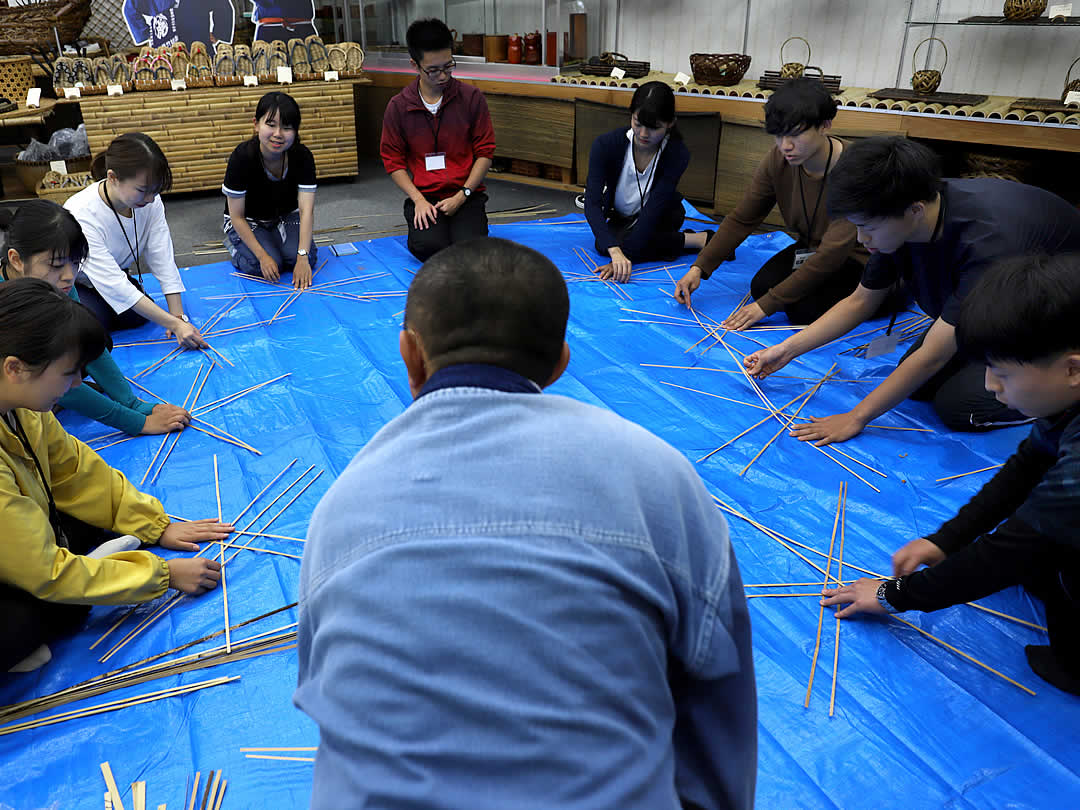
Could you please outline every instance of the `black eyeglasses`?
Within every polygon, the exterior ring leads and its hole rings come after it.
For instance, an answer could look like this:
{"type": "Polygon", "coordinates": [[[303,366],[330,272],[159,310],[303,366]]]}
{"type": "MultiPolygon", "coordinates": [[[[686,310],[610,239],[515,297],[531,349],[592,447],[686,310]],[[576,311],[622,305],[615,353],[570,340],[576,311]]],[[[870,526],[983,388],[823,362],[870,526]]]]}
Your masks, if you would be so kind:
{"type": "Polygon", "coordinates": [[[421,68],[426,75],[430,78],[433,78],[441,74],[449,74],[457,67],[455,59],[450,61],[450,62],[442,66],[429,68],[421,68]]]}

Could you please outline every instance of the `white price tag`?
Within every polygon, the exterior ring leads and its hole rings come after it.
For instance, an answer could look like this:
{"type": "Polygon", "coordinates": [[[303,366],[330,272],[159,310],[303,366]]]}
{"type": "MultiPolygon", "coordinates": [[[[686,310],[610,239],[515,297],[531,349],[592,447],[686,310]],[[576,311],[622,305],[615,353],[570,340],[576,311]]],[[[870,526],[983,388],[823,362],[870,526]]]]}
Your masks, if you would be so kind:
{"type": "Polygon", "coordinates": [[[64,99],[77,99],[81,98],[81,92],[79,87],[64,87],[64,99]]]}
{"type": "Polygon", "coordinates": [[[1058,16],[1068,17],[1073,15],[1072,14],[1073,3],[1068,3],[1064,4],[1049,5],[1048,17],[1052,19],[1058,16]]]}
{"type": "Polygon", "coordinates": [[[258,79],[257,75],[243,75],[243,86],[248,87],[254,87],[258,86],[258,79]]]}
{"type": "Polygon", "coordinates": [[[26,106],[29,108],[36,108],[40,107],[41,88],[35,87],[30,89],[27,91],[26,106]]]}
{"type": "Polygon", "coordinates": [[[172,78],[171,81],[171,89],[174,91],[187,89],[186,84],[186,78],[172,78]]]}
{"type": "Polygon", "coordinates": [[[107,85],[107,96],[116,96],[123,95],[123,89],[122,85],[116,84],[107,85]]]}
{"type": "Polygon", "coordinates": [[[334,70],[328,70],[324,72],[324,80],[328,82],[331,81],[339,81],[339,76],[338,71],[334,70]]]}
{"type": "Polygon", "coordinates": [[[293,75],[291,67],[285,66],[279,66],[277,69],[277,79],[278,83],[293,83],[293,75]]]}
{"type": "Polygon", "coordinates": [[[625,71],[622,69],[617,67],[613,67],[611,71],[610,76],[617,79],[622,79],[625,75],[625,71]]]}
{"type": "Polygon", "coordinates": [[[682,72],[678,72],[674,78],[675,83],[685,85],[690,82],[692,77],[682,72]]]}
{"type": "Polygon", "coordinates": [[[62,174],[68,174],[65,160],[55,160],[49,162],[50,170],[62,174]]]}
{"type": "Polygon", "coordinates": [[[1064,100],[1064,104],[1068,106],[1076,105],[1080,105],[1080,91],[1072,91],[1066,95],[1064,100]]]}

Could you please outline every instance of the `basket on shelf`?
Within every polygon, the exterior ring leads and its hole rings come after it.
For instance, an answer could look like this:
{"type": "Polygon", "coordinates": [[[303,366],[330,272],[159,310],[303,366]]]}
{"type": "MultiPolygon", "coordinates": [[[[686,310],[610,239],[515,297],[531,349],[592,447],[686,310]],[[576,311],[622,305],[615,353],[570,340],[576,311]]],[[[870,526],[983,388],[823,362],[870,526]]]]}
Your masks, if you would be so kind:
{"type": "Polygon", "coordinates": [[[792,36],[783,42],[780,49],[780,58],[781,64],[780,77],[783,79],[792,79],[801,77],[811,57],[811,47],[809,43],[805,38],[798,36],[792,36]],[[792,62],[784,62],[783,52],[786,45],[793,40],[799,40],[803,42],[807,49],[806,63],[792,62]]]}
{"type": "Polygon", "coordinates": [[[1032,20],[1038,18],[1047,9],[1047,0],[1005,0],[1003,14],[1006,20],[1014,22],[1032,20]]]}
{"type": "Polygon", "coordinates": [[[612,69],[617,67],[624,71],[625,77],[630,78],[642,78],[650,72],[651,66],[649,62],[629,60],[625,55],[615,52],[605,52],[598,56],[590,57],[587,63],[580,66],[581,72],[588,75],[603,76],[610,76],[612,69]]]}
{"type": "Polygon", "coordinates": [[[85,172],[63,174],[50,170],[44,176],[41,181],[35,189],[37,197],[50,199],[57,203],[61,204],[76,193],[93,183],[93,178],[89,173],[85,172]]]}
{"type": "Polygon", "coordinates": [[[57,37],[63,42],[73,42],[78,38],[91,13],[91,1],[87,0],[50,0],[46,2],[0,6],[0,55],[25,55],[35,48],[47,50],[53,47],[57,37]]]}
{"type": "Polygon", "coordinates": [[[732,86],[739,83],[743,78],[748,70],[751,63],[751,55],[732,53],[727,54],[693,53],[690,57],[691,70],[696,84],[711,86],[732,86]]]}
{"type": "Polygon", "coordinates": [[[911,85],[914,91],[921,95],[930,95],[936,92],[940,85],[943,71],[947,65],[948,57],[948,51],[944,41],[936,37],[928,37],[920,42],[915,48],[913,55],[913,74],[911,80],[911,85]],[[920,47],[931,41],[938,41],[944,49],[945,59],[941,70],[919,70],[915,69],[917,54],[920,47]]]}
{"type": "Polygon", "coordinates": [[[34,86],[31,69],[32,62],[29,56],[0,58],[0,95],[13,101],[18,102],[25,98],[29,89],[34,86]]]}
{"type": "MultiPolygon", "coordinates": [[[[46,174],[50,171],[51,160],[31,161],[15,158],[15,173],[20,182],[27,191],[34,192],[41,183],[46,174]]],[[[75,158],[70,158],[65,161],[69,173],[76,173],[89,172],[91,165],[91,160],[89,156],[75,158]]]]}
{"type": "Polygon", "coordinates": [[[1080,91],[1080,78],[1075,79],[1071,79],[1072,70],[1080,60],[1079,56],[1071,64],[1066,74],[1063,91],[1060,98],[1063,105],[1069,93],[1076,91],[1080,91]]]}

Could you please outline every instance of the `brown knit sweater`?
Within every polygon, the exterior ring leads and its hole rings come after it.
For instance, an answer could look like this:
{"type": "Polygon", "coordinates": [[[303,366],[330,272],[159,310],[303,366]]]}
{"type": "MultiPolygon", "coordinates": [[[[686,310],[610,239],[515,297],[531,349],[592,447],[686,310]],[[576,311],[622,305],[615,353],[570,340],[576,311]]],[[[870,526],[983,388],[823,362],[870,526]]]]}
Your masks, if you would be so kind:
{"type": "Polygon", "coordinates": [[[768,316],[790,304],[800,300],[841,267],[849,257],[864,265],[870,256],[856,240],[856,228],[846,220],[830,221],[827,214],[828,193],[827,186],[812,224],[806,221],[812,215],[824,178],[816,179],[807,175],[801,168],[788,165],[779,149],[774,147],[756,169],[749,188],[733,212],[725,217],[714,237],[698,256],[694,264],[701,269],[703,278],[708,278],[722,262],[733,259],[736,247],[762,223],[777,203],[787,230],[817,253],[756,302],[768,316]],[[804,212],[799,186],[799,174],[809,212],[804,212]]]}

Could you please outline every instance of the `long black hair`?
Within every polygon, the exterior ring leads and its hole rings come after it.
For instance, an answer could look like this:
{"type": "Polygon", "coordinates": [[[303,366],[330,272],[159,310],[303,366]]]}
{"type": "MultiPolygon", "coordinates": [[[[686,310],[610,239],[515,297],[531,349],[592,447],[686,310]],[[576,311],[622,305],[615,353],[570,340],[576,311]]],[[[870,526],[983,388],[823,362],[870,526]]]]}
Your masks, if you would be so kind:
{"type": "Polygon", "coordinates": [[[53,259],[70,259],[76,270],[89,253],[88,245],[80,225],[71,212],[51,200],[37,199],[21,204],[17,209],[0,211],[0,230],[6,233],[0,260],[0,268],[6,269],[8,249],[15,249],[24,263],[28,263],[34,255],[48,251],[53,259]]]}
{"type": "MultiPolygon", "coordinates": [[[[658,81],[650,81],[640,86],[635,92],[631,100],[630,109],[631,116],[636,115],[638,122],[642,125],[651,129],[656,129],[663,125],[676,121],[675,100],[674,92],[668,84],[658,81]]],[[[682,138],[675,125],[668,131],[672,137],[682,138]]]]}
{"type": "Polygon", "coordinates": [[[172,186],[172,174],[167,157],[155,141],[143,133],[125,133],[115,138],[106,150],[95,157],[91,169],[92,177],[96,180],[104,180],[111,169],[120,181],[134,179],[143,172],[148,172],[148,186],[160,192],[167,192],[172,186]]]}
{"type": "MultiPolygon", "coordinates": [[[[286,93],[278,91],[272,91],[263,95],[258,102],[255,113],[255,121],[261,121],[267,116],[276,115],[277,119],[282,126],[293,128],[296,134],[293,146],[300,143],[301,110],[296,100],[286,93]]],[[[252,139],[256,146],[259,140],[256,133],[252,139]]]]}
{"type": "Polygon", "coordinates": [[[75,355],[77,367],[81,368],[101,355],[106,346],[106,334],[100,323],[89,310],[42,279],[24,277],[0,284],[0,361],[12,355],[40,373],[52,363],[70,353],[75,355]]]}

